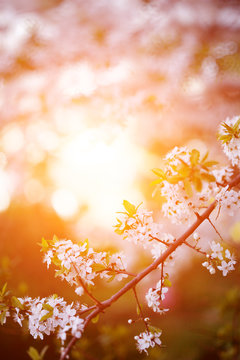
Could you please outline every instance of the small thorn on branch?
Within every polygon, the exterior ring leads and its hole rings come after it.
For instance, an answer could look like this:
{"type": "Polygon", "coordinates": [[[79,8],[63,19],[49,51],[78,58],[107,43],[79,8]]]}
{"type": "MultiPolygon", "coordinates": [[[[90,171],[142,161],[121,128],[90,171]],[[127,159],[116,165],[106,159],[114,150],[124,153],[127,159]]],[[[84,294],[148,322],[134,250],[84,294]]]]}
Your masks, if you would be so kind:
{"type": "Polygon", "coordinates": [[[194,211],[194,213],[199,221],[200,219],[201,221],[202,217],[199,213],[194,211]]]}

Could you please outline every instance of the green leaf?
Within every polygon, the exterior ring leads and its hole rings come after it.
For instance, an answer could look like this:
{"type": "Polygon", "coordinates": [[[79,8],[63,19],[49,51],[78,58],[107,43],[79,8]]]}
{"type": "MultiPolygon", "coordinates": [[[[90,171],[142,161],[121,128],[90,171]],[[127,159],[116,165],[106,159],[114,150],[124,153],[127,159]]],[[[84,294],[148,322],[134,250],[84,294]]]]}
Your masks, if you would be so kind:
{"type": "Polygon", "coordinates": [[[55,234],[53,237],[53,242],[55,243],[59,241],[59,239],[55,234]]]}
{"type": "Polygon", "coordinates": [[[183,179],[182,178],[182,177],[178,175],[175,175],[167,177],[167,181],[171,184],[176,184],[183,179]]]}
{"type": "Polygon", "coordinates": [[[126,200],[124,200],[123,203],[124,208],[125,208],[129,215],[129,216],[133,216],[136,212],[136,207],[132,204],[126,200]]]}
{"type": "Polygon", "coordinates": [[[43,360],[43,359],[48,348],[47,344],[46,347],[45,345],[40,354],[41,358],[41,360],[43,360]]]}
{"type": "Polygon", "coordinates": [[[155,333],[160,333],[158,332],[162,333],[162,330],[160,328],[150,325],[149,324],[149,328],[150,332],[154,334],[155,333]]]}
{"type": "Polygon", "coordinates": [[[240,124],[240,116],[239,118],[236,122],[233,127],[234,132],[237,132],[238,130],[238,128],[240,124]]]}
{"type": "Polygon", "coordinates": [[[202,157],[201,163],[204,163],[208,157],[209,153],[209,151],[207,151],[203,158],[202,157]]]}
{"type": "Polygon", "coordinates": [[[91,266],[93,271],[98,272],[100,272],[106,269],[106,267],[102,264],[94,263],[96,264],[94,264],[91,266]]]}
{"type": "Polygon", "coordinates": [[[1,292],[1,296],[3,297],[5,293],[7,286],[7,281],[3,286],[1,292]]]}
{"type": "Polygon", "coordinates": [[[94,324],[98,322],[99,318],[99,314],[91,320],[93,322],[91,323],[95,323],[94,324]]]}
{"type": "Polygon", "coordinates": [[[87,237],[84,242],[84,245],[86,242],[86,252],[88,252],[89,248],[89,241],[87,237]]]}
{"type": "Polygon", "coordinates": [[[232,139],[232,135],[219,135],[218,138],[219,141],[220,139],[223,143],[223,144],[228,142],[232,139]]]}
{"type": "Polygon", "coordinates": [[[151,182],[150,185],[153,186],[154,186],[163,182],[163,179],[159,179],[161,178],[157,179],[151,182]]]}
{"type": "Polygon", "coordinates": [[[186,194],[190,197],[192,197],[193,193],[192,188],[190,181],[189,181],[186,179],[183,180],[184,186],[184,187],[186,194]]]}
{"type": "Polygon", "coordinates": [[[43,309],[49,311],[53,311],[53,307],[51,305],[47,304],[43,304],[42,307],[43,309]]]}
{"type": "Polygon", "coordinates": [[[113,281],[115,278],[116,274],[114,275],[113,275],[109,278],[108,278],[107,282],[109,283],[113,281]]]}
{"type": "Polygon", "coordinates": [[[124,232],[124,230],[117,229],[113,230],[115,231],[115,233],[119,234],[117,235],[122,235],[124,232]]]}
{"type": "Polygon", "coordinates": [[[202,175],[201,173],[201,178],[206,181],[209,182],[214,182],[216,180],[214,175],[207,173],[203,173],[202,175]]]}
{"type": "Polygon", "coordinates": [[[207,161],[203,163],[204,166],[209,167],[219,164],[218,163],[217,161],[207,161]]]}
{"type": "Polygon", "coordinates": [[[13,307],[18,308],[21,310],[24,310],[24,307],[17,297],[13,296],[11,298],[11,302],[13,307]]]}
{"type": "Polygon", "coordinates": [[[137,305],[136,309],[137,315],[140,315],[141,312],[139,306],[137,305]]]}
{"type": "Polygon", "coordinates": [[[42,238],[41,243],[42,244],[38,244],[42,247],[41,251],[43,252],[47,252],[49,248],[49,245],[46,239],[44,238],[42,238]]]}
{"type": "Polygon", "coordinates": [[[27,352],[29,356],[32,360],[43,360],[43,359],[48,348],[48,346],[45,346],[42,350],[40,354],[39,354],[38,350],[31,346],[31,348],[30,346],[27,352]]]}
{"type": "Polygon", "coordinates": [[[65,269],[62,269],[55,271],[55,275],[53,276],[57,277],[62,275],[65,271],[65,269]]]}
{"type": "Polygon", "coordinates": [[[226,132],[227,130],[230,134],[233,133],[233,128],[226,123],[224,123],[226,122],[222,123],[222,125],[225,129],[226,132]]]}
{"type": "Polygon", "coordinates": [[[198,150],[194,149],[191,152],[190,157],[190,161],[193,166],[197,164],[198,164],[200,156],[200,152],[198,150]]]}
{"type": "Polygon", "coordinates": [[[184,178],[188,177],[189,176],[191,171],[190,167],[183,165],[179,171],[178,170],[179,174],[180,175],[184,178]]]}
{"type": "Polygon", "coordinates": [[[29,356],[32,360],[40,360],[42,359],[39,353],[35,348],[31,346],[28,350],[27,352],[29,356]]]}
{"type": "Polygon", "coordinates": [[[106,257],[106,264],[109,265],[110,259],[111,256],[109,252],[107,252],[106,257]]]}
{"type": "Polygon", "coordinates": [[[157,168],[153,168],[155,169],[152,169],[152,171],[155,175],[160,177],[164,179],[165,177],[165,172],[161,169],[157,168]]]}
{"type": "Polygon", "coordinates": [[[0,316],[0,321],[1,325],[3,325],[5,321],[7,310],[7,309],[3,311],[0,316]]]}
{"type": "Polygon", "coordinates": [[[201,192],[202,188],[202,183],[201,179],[197,176],[196,175],[193,179],[193,181],[196,191],[201,192]]]}
{"type": "Polygon", "coordinates": [[[163,282],[163,285],[167,287],[171,287],[172,285],[171,281],[169,279],[165,278],[163,282]]]}
{"type": "Polygon", "coordinates": [[[53,311],[48,312],[47,314],[43,315],[41,319],[40,318],[40,322],[44,322],[45,321],[51,317],[52,317],[53,313],[53,311]]]}
{"type": "Polygon", "coordinates": [[[61,260],[59,260],[59,259],[56,254],[55,254],[52,260],[53,264],[57,266],[61,266],[61,260]]]}

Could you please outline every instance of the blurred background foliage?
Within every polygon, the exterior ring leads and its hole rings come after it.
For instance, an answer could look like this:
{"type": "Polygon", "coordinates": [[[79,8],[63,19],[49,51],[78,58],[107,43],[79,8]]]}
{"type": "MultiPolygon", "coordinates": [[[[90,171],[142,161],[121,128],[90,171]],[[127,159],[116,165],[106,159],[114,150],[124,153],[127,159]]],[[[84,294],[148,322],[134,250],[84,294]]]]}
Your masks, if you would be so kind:
{"type": "MultiPolygon", "coordinates": [[[[131,270],[138,271],[151,262],[149,255],[121,241],[113,231],[116,211],[120,211],[122,200],[126,198],[137,204],[144,200],[149,208],[156,211],[156,217],[162,221],[159,206],[161,199],[152,197],[150,168],[161,166],[161,157],[175,145],[195,147],[203,154],[209,147],[211,157],[226,163],[216,139],[217,125],[228,116],[240,114],[240,1],[207,0],[209,1],[141,0],[88,1],[76,0],[2,0],[0,4],[0,227],[0,280],[2,285],[6,280],[16,296],[47,296],[55,292],[70,301],[78,299],[73,291],[55,278],[53,268],[47,271],[41,260],[38,243],[42,237],[51,238],[55,234],[60,238],[82,239],[89,238],[90,244],[99,249],[122,249],[127,252],[131,270]]],[[[153,316],[153,325],[162,328],[164,348],[153,348],[148,358],[167,360],[240,359],[239,324],[239,269],[225,279],[219,275],[211,276],[202,268],[200,259],[182,251],[171,274],[173,286],[165,304],[171,309],[165,317],[153,316]]],[[[139,321],[129,326],[126,321],[137,311],[131,295],[127,295],[102,316],[97,325],[91,325],[72,353],[73,358],[91,360],[132,359],[145,358],[136,351],[133,336],[143,330],[139,321]]],[[[45,359],[56,359],[55,340],[51,337],[44,342],[35,341],[23,330],[10,322],[0,329],[1,358],[30,359],[26,351],[32,344],[40,351],[46,343],[50,344],[45,359]]],[[[218,224],[221,234],[235,247],[235,253],[239,258],[239,213],[233,218],[220,218],[218,224]]],[[[119,284],[105,285],[100,282],[95,294],[102,300],[119,288],[119,284]]],[[[202,227],[205,244],[216,235],[206,227],[202,227]]],[[[138,289],[143,303],[145,290],[152,283],[150,278],[138,289]]],[[[165,223],[166,227],[177,235],[184,229],[165,223]]]]}

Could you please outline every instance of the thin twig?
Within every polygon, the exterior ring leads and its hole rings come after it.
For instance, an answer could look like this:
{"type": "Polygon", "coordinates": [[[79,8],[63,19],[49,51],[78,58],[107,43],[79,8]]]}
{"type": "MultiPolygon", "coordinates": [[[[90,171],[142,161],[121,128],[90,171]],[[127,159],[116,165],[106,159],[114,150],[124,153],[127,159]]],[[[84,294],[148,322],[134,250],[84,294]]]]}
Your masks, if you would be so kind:
{"type": "Polygon", "coordinates": [[[160,294],[160,299],[162,302],[162,295],[163,281],[163,274],[164,262],[162,262],[161,267],[161,279],[160,294]]]}
{"type": "Polygon", "coordinates": [[[217,214],[215,220],[215,222],[218,218],[220,214],[221,206],[222,205],[219,205],[217,214]]]}
{"type": "Polygon", "coordinates": [[[98,306],[99,307],[101,308],[101,302],[96,299],[88,290],[84,283],[84,282],[79,274],[78,270],[75,265],[71,262],[77,274],[78,279],[81,285],[86,293],[98,306]]]}
{"type": "Polygon", "coordinates": [[[149,236],[153,239],[151,240],[155,240],[165,245],[166,246],[170,246],[171,244],[172,243],[168,243],[156,237],[154,237],[150,234],[149,236]]]}
{"type": "Polygon", "coordinates": [[[146,328],[149,333],[149,328],[147,320],[146,322],[143,314],[142,308],[137,295],[136,289],[135,285],[132,290],[133,290],[134,294],[137,304],[140,314],[140,317],[142,321],[143,321],[146,328]]]}
{"type": "Polygon", "coordinates": [[[134,277],[137,275],[132,273],[131,273],[124,270],[117,270],[113,268],[109,267],[106,268],[101,270],[99,270],[95,272],[100,273],[106,271],[111,271],[115,272],[119,274],[125,274],[129,276],[134,277]]]}
{"type": "Polygon", "coordinates": [[[207,253],[197,248],[195,248],[197,247],[190,244],[186,241],[185,240],[184,245],[185,245],[201,254],[206,255],[207,255],[207,253]]]}
{"type": "Polygon", "coordinates": [[[208,220],[207,218],[208,221],[211,225],[217,234],[220,238],[223,243],[224,241],[220,233],[216,228],[214,224],[212,222],[208,216],[208,220]]]}
{"type": "Polygon", "coordinates": [[[92,306],[87,308],[79,311],[76,313],[79,315],[81,315],[92,310],[96,309],[96,305],[94,305],[92,306]]]}

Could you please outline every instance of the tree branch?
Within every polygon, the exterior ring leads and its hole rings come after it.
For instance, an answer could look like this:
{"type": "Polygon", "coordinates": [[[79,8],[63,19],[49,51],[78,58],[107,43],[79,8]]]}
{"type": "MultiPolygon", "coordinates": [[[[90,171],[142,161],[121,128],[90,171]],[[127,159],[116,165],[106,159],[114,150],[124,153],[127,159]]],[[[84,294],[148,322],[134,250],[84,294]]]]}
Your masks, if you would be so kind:
{"type": "Polygon", "coordinates": [[[78,270],[75,265],[71,262],[77,274],[77,277],[81,286],[82,286],[86,294],[96,303],[98,307],[101,307],[101,302],[98,301],[88,290],[84,283],[84,282],[79,274],[78,270]]]}
{"type": "MultiPolygon", "coordinates": [[[[178,247],[182,245],[189,236],[206,220],[207,220],[217,205],[216,199],[201,215],[197,216],[197,220],[173,243],[170,244],[163,254],[152,263],[138,274],[138,275],[121,288],[118,292],[113,295],[108,299],[102,302],[100,307],[96,306],[96,307],[85,319],[85,324],[84,329],[86,328],[90,321],[106,308],[111,306],[115,302],[127,292],[132,289],[144,278],[148,275],[167,259],[178,247]]],[[[64,360],[68,354],[72,347],[78,339],[75,337],[73,337],[68,344],[65,350],[61,355],[60,360],[64,360]]],[[[240,173],[229,183],[229,188],[233,187],[240,182],[240,173]]]]}

